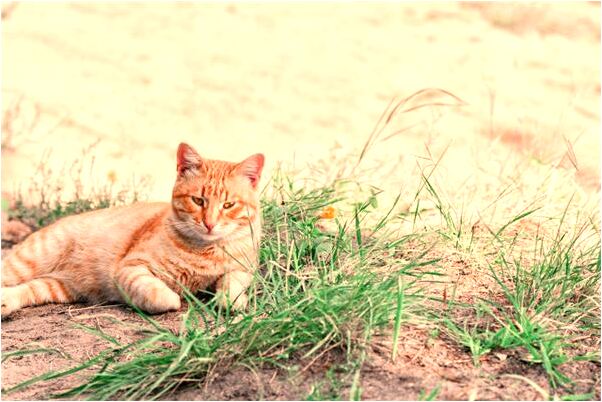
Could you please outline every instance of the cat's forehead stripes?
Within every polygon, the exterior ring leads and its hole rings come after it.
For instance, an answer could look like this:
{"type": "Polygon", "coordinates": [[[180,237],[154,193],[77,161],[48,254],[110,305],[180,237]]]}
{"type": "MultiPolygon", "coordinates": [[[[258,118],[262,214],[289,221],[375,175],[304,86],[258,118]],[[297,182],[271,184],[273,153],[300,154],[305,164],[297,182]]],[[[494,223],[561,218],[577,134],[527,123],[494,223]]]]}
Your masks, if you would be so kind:
{"type": "Polygon", "coordinates": [[[216,178],[228,176],[232,174],[237,167],[236,163],[218,160],[204,159],[203,160],[199,167],[200,172],[206,174],[211,175],[216,178]]]}
{"type": "Polygon", "coordinates": [[[215,199],[228,200],[230,196],[230,184],[227,182],[237,175],[237,164],[223,161],[204,160],[197,170],[189,173],[182,182],[174,188],[173,197],[178,198],[194,195],[215,199]]]}
{"type": "Polygon", "coordinates": [[[216,198],[221,199],[227,190],[226,191],[227,186],[226,186],[224,177],[220,179],[214,178],[201,178],[198,184],[200,187],[201,195],[206,198],[214,199],[216,198]]]}

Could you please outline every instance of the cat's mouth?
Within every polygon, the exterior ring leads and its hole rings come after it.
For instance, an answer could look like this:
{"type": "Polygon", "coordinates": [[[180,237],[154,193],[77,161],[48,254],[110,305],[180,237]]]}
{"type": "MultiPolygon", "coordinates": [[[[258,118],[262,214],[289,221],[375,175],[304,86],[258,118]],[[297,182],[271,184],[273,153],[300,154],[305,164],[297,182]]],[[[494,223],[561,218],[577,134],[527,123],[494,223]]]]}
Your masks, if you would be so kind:
{"type": "Polygon", "coordinates": [[[236,234],[236,231],[228,227],[213,228],[209,231],[202,225],[197,225],[197,234],[203,241],[208,242],[215,242],[227,238],[236,234]]]}
{"type": "Polygon", "coordinates": [[[173,225],[174,228],[180,235],[193,241],[199,241],[203,243],[211,243],[219,241],[227,237],[228,233],[220,228],[212,228],[210,233],[205,226],[192,221],[184,222],[179,221],[173,225]]]}

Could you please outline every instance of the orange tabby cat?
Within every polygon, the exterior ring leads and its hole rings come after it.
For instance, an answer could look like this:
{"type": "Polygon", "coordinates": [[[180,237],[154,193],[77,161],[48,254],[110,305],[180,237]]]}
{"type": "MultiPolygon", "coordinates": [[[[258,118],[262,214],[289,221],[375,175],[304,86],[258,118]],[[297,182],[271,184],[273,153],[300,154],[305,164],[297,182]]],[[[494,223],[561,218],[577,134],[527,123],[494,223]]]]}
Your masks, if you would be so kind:
{"type": "Polygon", "coordinates": [[[83,299],[94,302],[109,301],[124,301],[121,289],[136,306],[150,313],[159,313],[180,308],[181,283],[193,292],[215,285],[221,304],[231,303],[234,308],[244,308],[247,302],[246,289],[250,284],[257,262],[260,233],[260,207],[257,187],[264,164],[264,155],[256,154],[239,163],[203,159],[188,144],[180,144],[177,154],[177,177],[170,203],[140,203],[125,207],[99,210],[65,218],[34,233],[12,250],[2,263],[2,317],[23,307],[51,303],[68,303],[83,299]]]}

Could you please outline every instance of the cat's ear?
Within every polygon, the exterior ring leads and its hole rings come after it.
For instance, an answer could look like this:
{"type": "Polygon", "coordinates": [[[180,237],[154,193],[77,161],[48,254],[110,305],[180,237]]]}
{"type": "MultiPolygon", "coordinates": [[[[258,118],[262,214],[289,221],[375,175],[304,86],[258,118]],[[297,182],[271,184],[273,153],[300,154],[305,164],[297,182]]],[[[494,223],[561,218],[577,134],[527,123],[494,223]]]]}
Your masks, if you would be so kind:
{"type": "Polygon", "coordinates": [[[177,152],[177,169],[179,176],[191,170],[197,170],[202,163],[202,159],[200,156],[192,147],[185,143],[180,143],[177,152]]]}
{"type": "Polygon", "coordinates": [[[259,153],[251,156],[246,159],[238,165],[238,172],[248,179],[253,187],[256,188],[260,179],[262,171],[264,164],[264,155],[259,153]]]}

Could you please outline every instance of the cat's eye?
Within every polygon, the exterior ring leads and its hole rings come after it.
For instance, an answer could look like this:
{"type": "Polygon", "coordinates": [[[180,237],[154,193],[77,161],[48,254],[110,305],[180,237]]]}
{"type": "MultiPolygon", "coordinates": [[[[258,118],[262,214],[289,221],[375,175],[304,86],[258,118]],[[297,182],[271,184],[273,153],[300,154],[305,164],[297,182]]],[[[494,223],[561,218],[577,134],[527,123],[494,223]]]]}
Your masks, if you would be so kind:
{"type": "Polygon", "coordinates": [[[223,205],[223,207],[224,209],[228,209],[233,207],[235,203],[233,202],[226,202],[223,205]]]}
{"type": "Polygon", "coordinates": [[[205,205],[205,201],[204,198],[200,197],[191,196],[192,200],[192,201],[199,206],[202,207],[205,205]]]}

